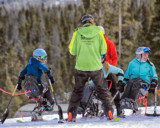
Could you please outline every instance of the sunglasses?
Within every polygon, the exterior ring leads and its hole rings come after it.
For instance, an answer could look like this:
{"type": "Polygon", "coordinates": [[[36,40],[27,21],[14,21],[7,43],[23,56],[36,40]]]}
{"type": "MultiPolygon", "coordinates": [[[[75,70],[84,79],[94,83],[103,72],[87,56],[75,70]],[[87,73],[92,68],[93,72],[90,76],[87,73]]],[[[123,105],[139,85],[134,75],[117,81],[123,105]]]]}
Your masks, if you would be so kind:
{"type": "Polygon", "coordinates": [[[150,48],[146,48],[142,51],[144,51],[144,53],[146,53],[150,52],[150,48]]]}
{"type": "Polygon", "coordinates": [[[40,56],[41,61],[42,60],[46,60],[47,58],[47,56],[40,56]]]}

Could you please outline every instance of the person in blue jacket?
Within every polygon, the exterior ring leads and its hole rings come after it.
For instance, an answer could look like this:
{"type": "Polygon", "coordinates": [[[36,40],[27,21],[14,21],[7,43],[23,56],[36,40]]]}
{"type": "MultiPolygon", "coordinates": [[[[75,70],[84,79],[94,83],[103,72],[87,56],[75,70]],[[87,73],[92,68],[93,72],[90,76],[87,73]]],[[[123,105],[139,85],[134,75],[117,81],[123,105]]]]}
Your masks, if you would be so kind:
{"type": "MultiPolygon", "coordinates": [[[[110,87],[110,91],[113,97],[117,91],[117,89],[114,85],[113,87],[111,82],[111,85],[108,85],[108,83],[107,78],[110,73],[114,74],[118,76],[118,81],[117,85],[120,86],[122,85],[123,77],[124,79],[124,74],[123,70],[117,67],[111,65],[107,62],[105,61],[106,59],[106,55],[102,55],[101,58],[102,58],[102,62],[103,68],[102,68],[104,75],[104,80],[105,84],[107,87],[108,92],[109,94],[109,89],[110,87]]],[[[88,85],[86,87],[85,85],[83,96],[81,102],[81,104],[85,105],[83,104],[87,103],[88,99],[89,98],[91,93],[95,90],[95,88],[94,84],[92,80],[90,80],[88,85]]],[[[117,110],[117,116],[120,117],[124,118],[125,116],[120,106],[120,94],[118,94],[114,100],[115,105],[117,110]]]]}
{"type": "Polygon", "coordinates": [[[29,62],[25,68],[21,71],[18,80],[18,84],[17,89],[20,90],[22,89],[21,82],[22,84],[22,80],[24,80],[25,79],[24,86],[25,90],[29,89],[36,90],[35,92],[28,93],[27,95],[32,98],[38,97],[42,92],[42,96],[47,99],[50,103],[51,106],[48,106],[46,103],[46,110],[50,110],[53,109],[54,101],[51,95],[51,93],[50,89],[47,85],[43,83],[42,78],[43,72],[45,72],[53,85],[54,81],[54,79],[51,73],[50,74],[50,70],[45,64],[47,60],[47,54],[45,50],[43,49],[35,49],[33,53],[33,57],[31,57],[29,62]],[[25,74],[26,76],[26,80],[25,78],[25,74]]]}
{"type": "Polygon", "coordinates": [[[137,57],[132,60],[129,64],[127,71],[125,73],[123,83],[120,87],[119,85],[119,90],[120,92],[124,92],[122,96],[121,101],[122,101],[121,104],[122,108],[130,108],[134,111],[132,112],[135,113],[138,111],[138,107],[135,101],[140,97],[148,93],[148,89],[150,93],[154,93],[155,91],[156,86],[157,88],[158,79],[156,71],[156,69],[153,63],[149,61],[149,56],[150,48],[146,47],[139,47],[136,52],[137,57]],[[133,107],[129,106],[128,107],[125,103],[129,98],[133,104],[133,107]],[[125,88],[125,92],[124,89],[124,88],[127,83],[127,87],[125,88]]]}

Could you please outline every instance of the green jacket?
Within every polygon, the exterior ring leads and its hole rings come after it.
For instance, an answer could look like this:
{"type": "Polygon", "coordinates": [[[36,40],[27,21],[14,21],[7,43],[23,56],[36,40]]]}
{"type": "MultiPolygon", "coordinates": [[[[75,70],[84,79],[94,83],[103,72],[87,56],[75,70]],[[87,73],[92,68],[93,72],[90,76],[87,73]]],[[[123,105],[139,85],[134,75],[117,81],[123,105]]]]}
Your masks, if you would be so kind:
{"type": "Polygon", "coordinates": [[[74,33],[71,41],[69,47],[69,51],[71,54],[76,56],[76,64],[75,68],[78,70],[83,71],[96,71],[102,69],[101,59],[101,55],[106,54],[107,47],[103,33],[98,26],[97,26],[87,23],[88,24],[84,24],[81,28],[78,28],[74,33]]]}

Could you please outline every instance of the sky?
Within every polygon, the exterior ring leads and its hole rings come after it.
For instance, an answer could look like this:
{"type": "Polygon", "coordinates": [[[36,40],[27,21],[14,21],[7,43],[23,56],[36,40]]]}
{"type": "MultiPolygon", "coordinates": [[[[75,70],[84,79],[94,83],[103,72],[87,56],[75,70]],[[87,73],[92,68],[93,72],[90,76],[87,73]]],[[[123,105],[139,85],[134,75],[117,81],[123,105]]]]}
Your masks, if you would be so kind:
{"type": "MultiPolygon", "coordinates": [[[[105,119],[101,120],[98,118],[89,118],[86,120],[81,120],[81,117],[83,116],[79,115],[77,117],[77,122],[67,122],[62,124],[58,123],[58,116],[57,114],[49,115],[44,115],[43,117],[44,121],[38,122],[31,122],[31,117],[10,118],[6,119],[7,120],[3,123],[5,124],[0,124],[0,128],[2,127],[3,128],[159,128],[160,126],[160,116],[155,117],[151,116],[144,116],[145,107],[142,107],[138,109],[141,110],[141,115],[135,116],[130,116],[132,115],[132,111],[127,109],[125,109],[126,118],[122,118],[117,122],[112,121],[114,120],[107,120],[105,119]],[[17,120],[20,120],[25,122],[23,123],[18,123],[17,120]]],[[[147,112],[148,113],[152,114],[154,111],[154,107],[148,107],[147,112]]],[[[160,106],[158,106],[156,110],[157,113],[160,114],[160,106]]],[[[67,118],[67,114],[65,112],[64,114],[64,118],[67,118]]],[[[114,113],[114,117],[116,118],[116,113],[114,113]]]]}

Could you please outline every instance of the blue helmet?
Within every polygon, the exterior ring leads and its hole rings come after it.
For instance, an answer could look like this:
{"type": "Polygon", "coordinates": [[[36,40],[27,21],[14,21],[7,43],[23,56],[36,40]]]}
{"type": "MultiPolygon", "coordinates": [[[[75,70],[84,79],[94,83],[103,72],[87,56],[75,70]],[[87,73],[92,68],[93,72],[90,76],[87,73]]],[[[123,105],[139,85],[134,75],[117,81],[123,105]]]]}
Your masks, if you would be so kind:
{"type": "Polygon", "coordinates": [[[47,59],[47,54],[45,50],[43,49],[36,49],[35,51],[34,49],[33,56],[34,58],[43,60],[47,59]]]}

